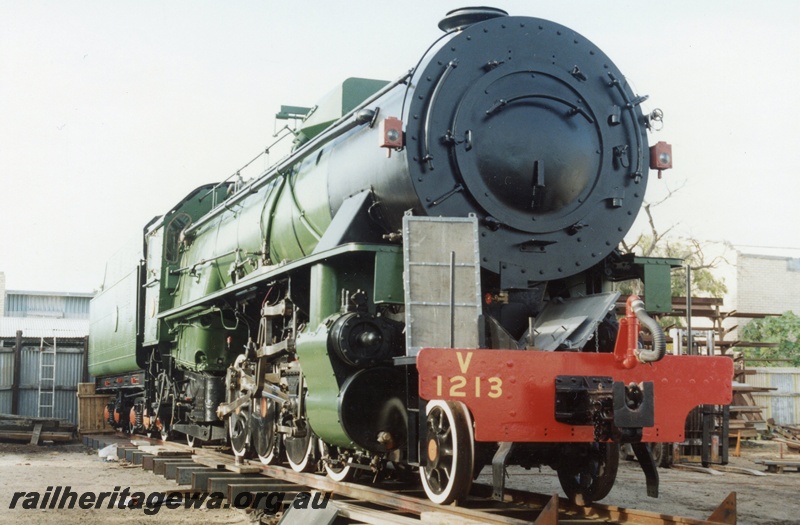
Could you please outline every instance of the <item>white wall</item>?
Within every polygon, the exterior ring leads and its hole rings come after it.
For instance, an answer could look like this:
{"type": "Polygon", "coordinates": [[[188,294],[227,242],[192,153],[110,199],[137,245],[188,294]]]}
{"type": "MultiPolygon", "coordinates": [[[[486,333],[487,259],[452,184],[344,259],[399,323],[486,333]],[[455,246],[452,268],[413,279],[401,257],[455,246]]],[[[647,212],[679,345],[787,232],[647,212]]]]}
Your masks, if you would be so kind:
{"type": "Polygon", "coordinates": [[[741,312],[780,314],[790,310],[800,314],[800,259],[785,257],[745,254],[740,253],[738,258],[737,271],[738,290],[736,300],[737,310],[741,312]]]}
{"type": "Polygon", "coordinates": [[[4,317],[5,299],[5,276],[4,272],[0,271],[0,317],[4,317]]]}

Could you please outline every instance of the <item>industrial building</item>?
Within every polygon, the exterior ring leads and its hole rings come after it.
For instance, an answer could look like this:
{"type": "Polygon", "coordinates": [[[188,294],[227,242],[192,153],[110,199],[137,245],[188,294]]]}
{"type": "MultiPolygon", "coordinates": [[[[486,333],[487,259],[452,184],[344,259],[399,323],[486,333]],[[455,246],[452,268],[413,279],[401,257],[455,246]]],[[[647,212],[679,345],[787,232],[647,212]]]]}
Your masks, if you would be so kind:
{"type": "Polygon", "coordinates": [[[5,290],[5,275],[0,271],[0,363],[0,413],[37,417],[61,418],[77,424],[77,383],[89,380],[86,364],[86,354],[89,325],[89,302],[93,295],[89,293],[72,293],[5,290]]]}

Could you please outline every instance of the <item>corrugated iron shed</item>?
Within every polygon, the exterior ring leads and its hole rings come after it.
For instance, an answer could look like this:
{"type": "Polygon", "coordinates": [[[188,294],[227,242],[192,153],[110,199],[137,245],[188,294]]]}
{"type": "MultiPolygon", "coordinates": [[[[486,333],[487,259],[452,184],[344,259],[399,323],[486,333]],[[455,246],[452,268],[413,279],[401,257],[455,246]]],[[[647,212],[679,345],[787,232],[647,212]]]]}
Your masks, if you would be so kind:
{"type": "Polygon", "coordinates": [[[28,416],[54,417],[77,422],[77,383],[86,380],[85,362],[86,339],[89,329],[89,319],[64,319],[25,317],[2,317],[0,321],[0,412],[28,416]],[[52,379],[42,376],[41,363],[47,362],[45,353],[53,350],[48,359],[55,362],[52,379]],[[53,391],[51,395],[43,397],[41,392],[53,391]],[[17,331],[21,332],[21,338],[17,338],[17,331]]]}
{"type": "Polygon", "coordinates": [[[64,338],[81,338],[87,336],[89,332],[89,319],[67,319],[24,317],[1,317],[0,322],[0,339],[12,339],[16,337],[17,331],[22,331],[23,338],[49,338],[53,337],[64,338]]]}
{"type": "Polygon", "coordinates": [[[14,317],[39,317],[77,319],[89,319],[89,303],[93,294],[87,293],[19,291],[7,290],[5,294],[5,316],[14,317]]]}

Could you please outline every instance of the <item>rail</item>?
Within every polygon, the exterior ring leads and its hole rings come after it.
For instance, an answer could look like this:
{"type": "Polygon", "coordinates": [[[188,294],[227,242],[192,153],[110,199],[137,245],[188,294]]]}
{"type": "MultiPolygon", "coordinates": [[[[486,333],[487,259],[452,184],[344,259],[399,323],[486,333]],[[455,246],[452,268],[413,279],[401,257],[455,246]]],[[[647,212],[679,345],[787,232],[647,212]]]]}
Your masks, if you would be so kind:
{"type": "MultiPolygon", "coordinates": [[[[492,500],[493,487],[483,484],[474,484],[468,501],[461,506],[440,506],[426,499],[421,487],[392,481],[369,486],[351,482],[338,482],[317,474],[296,472],[288,468],[257,463],[238,463],[235,458],[215,448],[208,449],[192,448],[182,444],[137,436],[133,438],[137,445],[132,444],[130,435],[84,435],[84,444],[99,449],[111,444],[117,444],[119,457],[184,485],[192,484],[194,490],[222,489],[230,503],[243,491],[279,487],[289,495],[310,490],[332,494],[330,504],[339,517],[354,523],[409,525],[429,523],[455,523],[511,525],[605,524],[676,525],[732,525],[736,523],[736,505],[735,492],[728,496],[708,519],[701,520],[600,504],[585,507],[572,504],[566,498],[511,489],[505,489],[503,501],[492,500]],[[150,446],[141,446],[145,441],[150,446]]],[[[276,521],[276,516],[265,514],[261,519],[276,521]]]]}

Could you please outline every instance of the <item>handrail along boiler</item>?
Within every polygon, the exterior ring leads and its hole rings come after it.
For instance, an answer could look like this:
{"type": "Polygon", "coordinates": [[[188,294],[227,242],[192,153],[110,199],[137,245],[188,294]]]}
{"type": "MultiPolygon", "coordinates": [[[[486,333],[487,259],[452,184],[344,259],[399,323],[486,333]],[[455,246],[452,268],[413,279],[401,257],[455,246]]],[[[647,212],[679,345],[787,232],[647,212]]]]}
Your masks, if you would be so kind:
{"type": "Polygon", "coordinates": [[[92,303],[89,367],[100,391],[117,394],[105,415],[113,426],[131,431],[185,436],[193,444],[229,441],[234,453],[272,463],[287,460],[296,471],[320,468],[337,481],[361,475],[406,477],[417,471],[430,499],[445,504],[465,498],[474,475],[491,463],[497,495],[502,495],[505,465],[549,466],[557,470],[564,491],[578,501],[604,498],[615,480],[620,442],[632,442],[645,470],[649,494],[657,493],[657,475],[644,443],[682,440],[685,416],[697,403],[722,404],[730,401],[732,365],[728,358],[665,355],[663,334],[637,298],[628,303],[628,315],[617,323],[611,282],[641,276],[636,262],[615,250],[641,207],[650,168],[669,169],[671,150],[664,142],[650,148],[647,135],[660,112],[646,114],[622,74],[601,50],[573,31],[547,20],[512,16],[494,8],[468,8],[451,11],[439,25],[444,32],[412,69],[393,82],[350,78],[311,109],[288,107],[283,117],[301,116],[292,153],[254,179],[202,186],[145,226],[141,242],[108,263],[103,288],[92,303]],[[655,332],[653,350],[639,349],[639,326],[655,332]]]}

